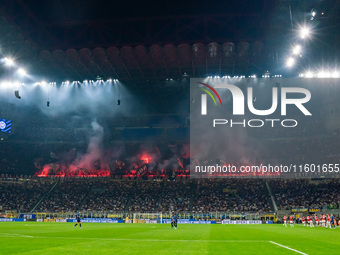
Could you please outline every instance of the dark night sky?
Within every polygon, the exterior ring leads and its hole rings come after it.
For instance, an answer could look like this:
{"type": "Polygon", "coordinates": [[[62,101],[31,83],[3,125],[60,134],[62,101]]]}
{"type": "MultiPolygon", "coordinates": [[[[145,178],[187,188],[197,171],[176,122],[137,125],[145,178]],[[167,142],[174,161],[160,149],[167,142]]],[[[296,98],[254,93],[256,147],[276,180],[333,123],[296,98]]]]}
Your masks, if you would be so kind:
{"type": "MultiPolygon", "coordinates": [[[[270,18],[275,8],[277,0],[227,1],[191,0],[181,1],[177,0],[169,1],[138,1],[134,0],[118,1],[101,0],[89,1],[51,0],[47,1],[37,0],[6,0],[2,6],[0,3],[0,12],[30,41],[38,48],[43,49],[91,47],[112,45],[137,44],[148,44],[160,42],[165,43],[181,43],[190,41],[190,35],[183,40],[178,39],[171,40],[162,36],[150,39],[148,43],[143,40],[144,34],[133,37],[132,33],[146,30],[152,35],[165,30],[171,34],[170,39],[175,37],[173,31],[179,27],[179,31],[188,30],[195,33],[199,30],[201,34],[200,39],[206,43],[216,40],[225,41],[216,39],[226,33],[225,40],[256,40],[261,39],[257,35],[268,28],[270,18]],[[99,39],[92,39],[92,43],[82,45],[69,43],[69,37],[79,38],[78,33],[87,33],[85,38],[94,37],[99,39]],[[109,36],[102,35],[110,33],[117,37],[122,34],[122,40],[110,41],[109,36]],[[203,28],[202,21],[197,20],[203,17],[210,17],[207,28],[203,28]],[[232,32],[224,30],[220,32],[215,24],[227,26],[232,29],[232,32]],[[151,23],[152,28],[149,28],[145,20],[155,18],[151,23]],[[214,20],[214,15],[222,15],[224,19],[214,20]],[[238,33],[250,35],[245,38],[245,36],[233,35],[238,33]],[[135,22],[135,18],[139,18],[141,22],[135,22]],[[163,19],[163,23],[159,22],[159,18],[163,19]],[[125,26],[128,28],[118,29],[125,26]]],[[[195,36],[190,43],[200,41],[195,36]]]]}
{"type": "Polygon", "coordinates": [[[25,0],[25,4],[35,15],[42,23],[84,22],[96,20],[118,18],[145,17],[156,17],[166,15],[194,15],[236,13],[241,13],[245,14],[249,13],[258,12],[262,13],[264,5],[275,1],[261,0],[247,1],[243,0],[239,1],[221,1],[195,0],[177,1],[179,0],[167,1],[159,1],[155,0],[149,1],[138,1],[134,0],[118,1],[98,0],[100,1],[80,1],[54,0],[50,1],[32,0],[25,0]]]}
{"type": "MultiPolygon", "coordinates": [[[[306,0],[292,1],[286,0],[282,1],[278,0],[240,0],[236,1],[220,0],[213,1],[209,0],[181,0],[163,1],[155,0],[145,1],[127,0],[123,1],[101,0],[91,0],[87,1],[73,0],[5,0],[0,2],[0,15],[4,16],[22,32],[27,38],[35,43],[39,47],[48,46],[48,43],[41,43],[41,39],[36,38],[43,37],[50,41],[47,37],[53,37],[47,33],[55,34],[56,38],[61,38],[65,36],[65,29],[74,34],[82,30],[88,30],[90,24],[99,30],[110,32],[108,28],[104,28],[105,25],[118,26],[114,21],[135,18],[152,18],[161,17],[175,20],[176,17],[191,16],[204,16],[217,14],[235,16],[241,15],[241,17],[230,20],[224,22],[242,33],[253,33],[260,34],[267,30],[274,20],[280,19],[281,29],[288,24],[290,27],[288,5],[291,6],[294,22],[299,21],[301,15],[305,20],[308,16],[312,8],[319,8],[326,9],[327,14],[333,11],[336,1],[332,0],[306,0]],[[278,13],[283,16],[278,18],[278,13]]],[[[265,37],[254,36],[247,38],[234,36],[231,40],[263,40],[265,37]]],[[[193,20],[181,20],[181,25],[194,27],[193,20]]],[[[128,41],[123,39],[121,43],[133,43],[131,37],[128,41]]],[[[148,28],[137,25],[137,30],[146,29],[148,28]]],[[[213,41],[217,36],[209,34],[213,41]]],[[[136,43],[143,43],[137,38],[136,43]]],[[[73,45],[63,45],[59,47],[71,46],[73,45]]],[[[213,22],[208,23],[213,26],[213,22]]],[[[217,33],[221,34],[220,30],[217,33]]],[[[158,21],[151,21],[154,23],[158,21]]]]}

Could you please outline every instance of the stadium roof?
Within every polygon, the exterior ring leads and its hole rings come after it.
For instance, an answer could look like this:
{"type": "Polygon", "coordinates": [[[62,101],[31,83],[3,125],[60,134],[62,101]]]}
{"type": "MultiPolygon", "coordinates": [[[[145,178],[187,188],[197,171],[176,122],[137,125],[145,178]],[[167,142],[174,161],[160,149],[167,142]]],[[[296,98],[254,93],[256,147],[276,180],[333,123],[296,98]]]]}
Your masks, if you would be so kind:
{"type": "MultiPolygon", "coordinates": [[[[191,1],[180,1],[176,0],[168,2],[152,1],[137,1],[133,0],[120,2],[98,0],[94,1],[71,1],[11,0],[0,3],[0,16],[5,17],[0,20],[3,35],[0,41],[3,54],[11,54],[26,64],[38,74],[50,79],[59,80],[68,79],[72,80],[93,79],[97,77],[135,80],[156,78],[161,79],[179,78],[184,76],[237,75],[266,72],[268,67],[280,62],[281,52],[294,22],[305,19],[313,9],[326,10],[326,14],[322,18],[336,17],[339,10],[339,2],[334,0],[322,1],[313,0],[305,1],[288,0],[228,1],[218,1],[213,3],[207,0],[191,1]]],[[[334,33],[328,33],[333,47],[340,38],[334,33]]],[[[333,50],[329,50],[329,55],[334,57],[333,50]]]]}

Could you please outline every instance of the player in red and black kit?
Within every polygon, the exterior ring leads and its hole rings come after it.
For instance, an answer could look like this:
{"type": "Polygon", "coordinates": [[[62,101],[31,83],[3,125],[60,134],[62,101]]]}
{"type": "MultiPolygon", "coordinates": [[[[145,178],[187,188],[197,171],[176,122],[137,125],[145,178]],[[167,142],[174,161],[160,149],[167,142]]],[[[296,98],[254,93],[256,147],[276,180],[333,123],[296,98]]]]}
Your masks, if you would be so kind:
{"type": "Polygon", "coordinates": [[[315,220],[316,226],[319,226],[319,220],[317,215],[315,215],[315,220]]]}
{"type": "Polygon", "coordinates": [[[329,227],[331,230],[331,218],[329,214],[327,214],[327,220],[326,229],[329,227]]]}
{"type": "Polygon", "coordinates": [[[286,227],[287,227],[287,216],[284,216],[283,219],[284,223],[283,226],[286,227]]]}
{"type": "Polygon", "coordinates": [[[305,227],[305,223],[306,223],[305,221],[305,217],[303,215],[302,220],[303,227],[305,227]]]}
{"type": "Polygon", "coordinates": [[[310,216],[308,214],[307,219],[307,227],[309,227],[310,221],[310,216]]]}
{"type": "Polygon", "coordinates": [[[322,221],[321,219],[322,225],[324,227],[326,227],[326,216],[323,214],[321,217],[322,221]]]}
{"type": "Polygon", "coordinates": [[[293,215],[292,217],[292,215],[289,217],[290,221],[290,227],[294,227],[293,215]]]}

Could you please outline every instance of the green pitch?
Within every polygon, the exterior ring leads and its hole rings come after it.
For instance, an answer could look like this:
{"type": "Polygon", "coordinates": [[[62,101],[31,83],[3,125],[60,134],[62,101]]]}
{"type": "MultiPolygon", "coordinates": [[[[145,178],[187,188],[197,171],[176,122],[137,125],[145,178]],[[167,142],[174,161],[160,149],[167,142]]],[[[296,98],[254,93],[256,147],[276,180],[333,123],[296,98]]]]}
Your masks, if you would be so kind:
{"type": "Polygon", "coordinates": [[[56,254],[60,255],[73,254],[146,254],[248,254],[328,254],[340,254],[340,229],[331,230],[317,227],[312,229],[299,226],[285,228],[281,225],[179,225],[177,230],[171,229],[169,225],[161,224],[127,224],[83,223],[82,229],[74,228],[72,223],[0,222],[0,254],[56,254]]]}

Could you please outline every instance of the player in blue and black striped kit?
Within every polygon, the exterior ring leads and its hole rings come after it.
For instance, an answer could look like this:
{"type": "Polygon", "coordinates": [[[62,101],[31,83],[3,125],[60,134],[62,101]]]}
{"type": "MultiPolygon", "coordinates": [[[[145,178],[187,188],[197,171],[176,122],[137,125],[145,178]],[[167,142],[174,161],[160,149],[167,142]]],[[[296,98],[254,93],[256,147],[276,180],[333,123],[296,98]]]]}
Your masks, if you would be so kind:
{"type": "Polygon", "coordinates": [[[81,212],[79,212],[76,217],[77,223],[72,227],[75,228],[79,223],[80,228],[82,228],[81,225],[81,212]]]}
{"type": "Polygon", "coordinates": [[[177,229],[178,214],[177,216],[177,214],[173,215],[172,213],[171,220],[171,228],[173,228],[177,229]]]}

